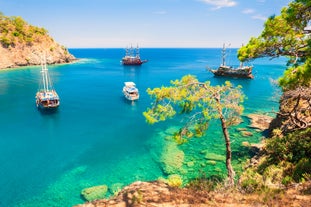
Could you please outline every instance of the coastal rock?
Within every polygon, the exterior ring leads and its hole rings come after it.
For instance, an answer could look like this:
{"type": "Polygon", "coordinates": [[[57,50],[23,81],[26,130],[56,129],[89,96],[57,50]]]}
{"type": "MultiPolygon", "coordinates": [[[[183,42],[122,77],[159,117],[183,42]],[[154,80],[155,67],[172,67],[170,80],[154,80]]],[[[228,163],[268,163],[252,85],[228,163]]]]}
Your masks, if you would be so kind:
{"type": "Polygon", "coordinates": [[[14,47],[6,48],[0,45],[0,69],[11,68],[22,67],[20,66],[41,65],[41,59],[43,55],[46,57],[47,64],[55,64],[68,63],[77,59],[67,51],[66,47],[61,46],[52,39],[47,37],[38,42],[32,46],[22,45],[24,44],[19,44],[14,47]]]}
{"type": "Polygon", "coordinates": [[[0,14],[0,28],[4,27],[7,29],[0,32],[0,69],[22,67],[20,66],[40,65],[43,55],[46,58],[47,64],[53,64],[68,63],[77,59],[74,56],[70,54],[66,48],[55,42],[53,38],[49,36],[47,31],[43,28],[36,27],[31,25],[26,22],[20,17],[7,17],[0,14]]]}
{"type": "Polygon", "coordinates": [[[294,90],[284,92],[280,100],[279,112],[276,117],[271,123],[270,128],[270,132],[274,129],[279,128],[282,133],[285,134],[294,131],[298,129],[305,129],[311,126],[311,88],[307,87],[301,87],[294,90]]]}
{"type": "Polygon", "coordinates": [[[249,114],[247,117],[250,119],[251,123],[250,127],[257,129],[259,129],[263,131],[269,129],[269,126],[271,122],[273,119],[274,118],[266,115],[258,114],[249,114]]]}
{"type": "MultiPolygon", "coordinates": [[[[122,189],[122,191],[116,196],[109,199],[98,200],[74,206],[75,207],[123,207],[134,206],[173,207],[177,206],[182,207],[196,206],[201,207],[205,206],[216,207],[222,206],[239,207],[245,207],[268,206],[267,203],[261,194],[243,194],[236,191],[232,191],[232,189],[224,189],[218,192],[199,190],[188,188],[171,188],[168,184],[159,181],[145,182],[137,181],[122,189]]],[[[278,195],[274,194],[274,200],[269,200],[269,204],[272,206],[292,206],[293,203],[298,206],[307,206],[311,201],[310,195],[306,194],[304,189],[311,190],[311,182],[309,181],[302,186],[294,187],[288,189],[278,195]]]]}
{"type": "Polygon", "coordinates": [[[163,182],[158,181],[152,182],[145,182],[137,181],[126,187],[122,189],[122,190],[117,196],[110,200],[104,199],[99,201],[95,201],[83,205],[79,205],[76,207],[85,207],[106,206],[111,206],[120,207],[133,206],[138,204],[151,203],[168,202],[171,193],[169,189],[169,185],[163,182]]]}

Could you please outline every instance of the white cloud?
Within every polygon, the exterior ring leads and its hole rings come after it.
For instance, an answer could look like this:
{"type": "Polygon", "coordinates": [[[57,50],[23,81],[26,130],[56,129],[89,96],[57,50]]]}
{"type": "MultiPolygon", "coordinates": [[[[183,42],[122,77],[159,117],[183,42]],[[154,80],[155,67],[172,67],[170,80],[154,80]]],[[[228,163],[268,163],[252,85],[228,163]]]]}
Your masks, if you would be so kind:
{"type": "Polygon", "coordinates": [[[236,3],[238,2],[236,2],[232,0],[199,0],[207,4],[213,5],[216,7],[213,9],[219,9],[225,7],[232,7],[238,4],[236,3]]]}
{"type": "Polygon", "coordinates": [[[242,13],[247,14],[252,14],[256,11],[252,9],[246,9],[242,11],[242,13]]]}
{"type": "Polygon", "coordinates": [[[253,19],[256,19],[266,21],[267,19],[268,18],[262,15],[259,14],[257,15],[252,16],[253,19]]]}

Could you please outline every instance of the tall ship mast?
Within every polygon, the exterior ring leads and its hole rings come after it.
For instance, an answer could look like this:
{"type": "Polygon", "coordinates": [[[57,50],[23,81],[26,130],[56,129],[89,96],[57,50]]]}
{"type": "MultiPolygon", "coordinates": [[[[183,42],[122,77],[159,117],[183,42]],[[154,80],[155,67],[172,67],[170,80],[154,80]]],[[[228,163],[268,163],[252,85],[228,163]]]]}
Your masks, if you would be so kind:
{"type": "Polygon", "coordinates": [[[130,48],[126,48],[126,53],[124,57],[123,57],[121,61],[123,65],[141,65],[146,62],[148,61],[146,60],[141,60],[139,50],[138,44],[136,48],[134,48],[131,46],[130,48]]]}
{"type": "Polygon", "coordinates": [[[41,72],[41,78],[38,91],[37,90],[36,97],[36,103],[37,107],[43,109],[56,108],[60,105],[60,101],[59,97],[57,93],[53,87],[53,85],[49,75],[47,66],[45,60],[42,60],[41,63],[41,69],[40,74],[41,72]]]}
{"type": "Polygon", "coordinates": [[[222,52],[222,58],[221,65],[217,68],[219,69],[212,69],[208,68],[208,70],[214,74],[215,76],[219,76],[232,77],[238,78],[253,79],[254,77],[252,73],[253,66],[244,66],[242,62],[241,61],[239,67],[235,68],[234,68],[231,66],[227,66],[226,63],[226,58],[227,54],[226,53],[226,48],[224,43],[223,47],[222,52]]]}

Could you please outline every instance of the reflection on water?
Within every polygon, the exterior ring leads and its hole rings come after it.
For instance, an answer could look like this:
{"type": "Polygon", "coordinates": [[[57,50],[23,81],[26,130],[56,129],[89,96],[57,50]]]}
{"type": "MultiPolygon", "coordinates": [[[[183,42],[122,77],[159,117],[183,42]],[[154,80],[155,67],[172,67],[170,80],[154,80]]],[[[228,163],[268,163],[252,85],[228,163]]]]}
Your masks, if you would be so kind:
{"type": "Polygon", "coordinates": [[[140,65],[136,66],[133,66],[129,65],[127,66],[123,66],[123,71],[126,78],[133,78],[137,76],[139,76],[139,75],[141,71],[141,68],[144,67],[140,65]]]}
{"type": "Polygon", "coordinates": [[[42,116],[52,116],[50,115],[55,114],[59,113],[59,109],[58,107],[56,108],[47,108],[37,107],[38,110],[42,116]]]}

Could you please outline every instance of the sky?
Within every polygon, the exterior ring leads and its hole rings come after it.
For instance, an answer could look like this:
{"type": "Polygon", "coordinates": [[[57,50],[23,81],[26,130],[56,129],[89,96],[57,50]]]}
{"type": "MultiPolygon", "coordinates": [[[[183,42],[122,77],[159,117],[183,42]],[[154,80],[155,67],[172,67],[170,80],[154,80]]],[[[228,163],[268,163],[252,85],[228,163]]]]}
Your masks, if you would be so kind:
{"type": "Polygon", "coordinates": [[[272,15],[279,15],[282,8],[287,5],[291,0],[0,0],[0,12],[7,16],[20,16],[30,24],[45,28],[56,41],[68,48],[124,48],[131,45],[149,48],[164,48],[168,47],[179,48],[206,48],[221,47],[225,43],[237,48],[247,43],[250,37],[257,37],[263,29],[265,20],[272,15]]]}

